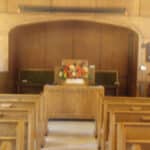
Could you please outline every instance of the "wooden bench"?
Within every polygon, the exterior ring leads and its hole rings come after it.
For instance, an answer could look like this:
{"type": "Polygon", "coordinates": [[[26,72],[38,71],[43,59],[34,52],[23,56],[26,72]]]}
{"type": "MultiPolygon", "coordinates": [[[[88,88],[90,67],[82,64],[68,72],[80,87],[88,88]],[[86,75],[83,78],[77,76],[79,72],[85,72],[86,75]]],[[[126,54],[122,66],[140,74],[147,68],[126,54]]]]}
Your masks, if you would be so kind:
{"type": "Polygon", "coordinates": [[[43,138],[46,131],[45,126],[46,123],[42,121],[44,121],[43,116],[44,108],[42,108],[44,104],[44,101],[41,100],[41,96],[39,95],[17,95],[13,94],[9,95],[5,94],[1,94],[0,97],[0,111],[2,115],[3,118],[13,118],[26,119],[28,123],[28,128],[29,126],[27,133],[28,131],[28,149],[31,150],[36,149],[34,150],[39,150],[41,146],[42,143],[43,145],[43,138]]]}
{"type": "Polygon", "coordinates": [[[25,132],[27,133],[27,142],[26,140],[27,148],[29,150],[34,150],[35,148],[34,146],[36,142],[36,137],[35,132],[36,134],[35,128],[35,124],[34,115],[33,111],[29,108],[6,108],[8,109],[4,108],[0,108],[0,110],[1,118],[6,120],[9,119],[7,120],[12,119],[19,119],[17,120],[25,119],[27,122],[26,130],[27,129],[25,132]]]}
{"type": "Polygon", "coordinates": [[[108,140],[109,130],[109,116],[110,112],[114,110],[115,111],[123,110],[126,111],[143,111],[141,110],[149,111],[150,109],[150,100],[147,98],[124,97],[104,97],[103,106],[103,116],[102,127],[100,133],[101,140],[100,141],[101,145],[101,149],[104,150],[105,150],[105,144],[106,144],[108,140]]]}
{"type": "Polygon", "coordinates": [[[3,142],[2,143],[0,147],[1,150],[13,150],[13,147],[11,142],[5,141],[3,142]]]}
{"type": "Polygon", "coordinates": [[[25,134],[25,120],[18,120],[4,119],[0,119],[0,150],[26,150],[25,143],[25,138],[24,140],[25,134]]]}
{"type": "MultiPolygon", "coordinates": [[[[3,120],[9,121],[10,120],[26,121],[24,126],[25,130],[25,136],[24,143],[27,143],[27,150],[40,150],[41,145],[44,144],[44,137],[47,131],[47,122],[49,118],[56,118],[60,117],[64,118],[87,119],[95,119],[97,122],[97,130],[99,141],[101,141],[101,149],[104,150],[106,141],[109,141],[109,145],[111,146],[111,150],[116,150],[118,129],[117,127],[119,123],[127,123],[145,123],[149,122],[150,118],[150,98],[140,98],[118,97],[105,97],[102,101],[103,95],[103,89],[95,88],[91,87],[88,89],[84,86],[77,89],[73,87],[68,88],[67,86],[59,87],[58,86],[52,87],[46,86],[46,93],[42,93],[41,95],[30,95],[18,94],[20,95],[12,94],[0,94],[0,121],[3,120]],[[68,107],[56,104],[63,104],[64,100],[68,107]],[[67,92],[70,91],[70,93],[67,92]],[[95,99],[92,98],[95,97],[95,99]]],[[[1,144],[0,142],[0,146],[7,145],[6,143],[1,144]]],[[[133,149],[139,146],[133,145],[133,149]]],[[[5,143],[5,140],[1,141],[5,143]]],[[[141,148],[144,145],[140,145],[141,148]]],[[[143,130],[143,128],[140,129],[143,130]]]]}
{"type": "Polygon", "coordinates": [[[139,123],[132,122],[128,123],[118,123],[117,126],[117,150],[127,150],[127,147],[130,146],[132,150],[149,150],[150,146],[150,123],[139,123]]]}
{"type": "Polygon", "coordinates": [[[127,123],[134,122],[141,123],[145,122],[150,121],[150,111],[112,111],[111,113],[110,111],[109,122],[109,131],[108,144],[110,149],[112,150],[116,150],[117,141],[116,138],[117,132],[116,125],[119,123],[124,122],[122,123],[127,123]]]}

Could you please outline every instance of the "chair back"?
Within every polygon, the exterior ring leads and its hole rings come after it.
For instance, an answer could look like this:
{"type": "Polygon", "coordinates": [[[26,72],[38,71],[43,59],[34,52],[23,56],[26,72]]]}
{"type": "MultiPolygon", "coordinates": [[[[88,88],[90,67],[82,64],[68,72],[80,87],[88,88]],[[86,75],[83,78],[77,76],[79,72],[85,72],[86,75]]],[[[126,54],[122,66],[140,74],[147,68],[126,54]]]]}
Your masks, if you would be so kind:
{"type": "Polygon", "coordinates": [[[103,71],[99,70],[101,71],[96,71],[95,77],[95,81],[96,85],[113,86],[119,84],[118,73],[117,71],[101,70],[103,71]]]}

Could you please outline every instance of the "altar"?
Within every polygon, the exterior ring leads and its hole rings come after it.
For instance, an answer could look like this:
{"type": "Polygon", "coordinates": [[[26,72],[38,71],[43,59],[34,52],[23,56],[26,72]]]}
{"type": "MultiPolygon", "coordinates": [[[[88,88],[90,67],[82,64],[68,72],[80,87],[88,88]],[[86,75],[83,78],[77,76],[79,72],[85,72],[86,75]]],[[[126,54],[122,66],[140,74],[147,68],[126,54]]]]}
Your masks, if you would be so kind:
{"type": "Polygon", "coordinates": [[[97,117],[100,107],[101,102],[102,104],[102,98],[104,95],[104,88],[101,86],[94,86],[74,85],[58,85],[54,86],[46,85],[44,88],[44,98],[46,99],[46,103],[47,109],[48,119],[94,119],[94,121],[97,117]]]}

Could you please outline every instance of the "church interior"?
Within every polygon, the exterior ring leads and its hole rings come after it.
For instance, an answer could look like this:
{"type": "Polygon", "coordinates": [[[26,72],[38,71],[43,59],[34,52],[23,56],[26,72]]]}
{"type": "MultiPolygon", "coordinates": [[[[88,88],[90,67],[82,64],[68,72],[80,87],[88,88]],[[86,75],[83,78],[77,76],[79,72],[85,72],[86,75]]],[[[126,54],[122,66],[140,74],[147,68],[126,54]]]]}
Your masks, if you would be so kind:
{"type": "Polygon", "coordinates": [[[0,0],[0,150],[150,150],[150,47],[150,0],[0,0]]]}

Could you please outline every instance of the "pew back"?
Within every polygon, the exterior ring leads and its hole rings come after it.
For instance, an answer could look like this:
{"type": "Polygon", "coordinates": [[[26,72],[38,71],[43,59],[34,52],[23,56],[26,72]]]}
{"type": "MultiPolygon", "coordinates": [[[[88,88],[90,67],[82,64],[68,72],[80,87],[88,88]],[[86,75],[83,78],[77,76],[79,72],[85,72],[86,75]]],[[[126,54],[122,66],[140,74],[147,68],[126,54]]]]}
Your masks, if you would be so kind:
{"type": "Polygon", "coordinates": [[[43,135],[43,130],[45,129],[41,128],[44,126],[42,120],[43,115],[41,114],[44,112],[41,111],[42,101],[39,99],[41,98],[40,95],[34,95],[12,94],[0,94],[0,117],[7,119],[11,118],[18,119],[25,119],[27,120],[27,124],[28,142],[28,150],[34,150],[32,149],[39,150],[43,140],[42,141],[43,135]]]}
{"type": "Polygon", "coordinates": [[[130,145],[134,144],[138,144],[140,145],[136,147],[137,149],[137,150],[141,148],[141,149],[146,150],[148,150],[150,145],[150,123],[139,123],[132,122],[128,123],[118,123],[117,126],[117,150],[126,150],[127,148],[127,144],[131,144],[130,145]]]}
{"type": "Polygon", "coordinates": [[[141,123],[150,121],[150,111],[126,111],[122,110],[124,111],[114,111],[110,112],[109,118],[110,116],[109,123],[109,131],[108,140],[109,146],[111,150],[116,150],[117,141],[116,138],[117,132],[116,134],[117,130],[116,127],[117,123],[126,122],[126,123],[133,122],[141,123]]]}
{"type": "Polygon", "coordinates": [[[25,121],[23,120],[18,120],[4,119],[0,119],[0,144],[1,142],[0,146],[1,150],[26,150],[24,138],[25,136],[25,131],[24,133],[25,127],[25,121]]]}
{"type": "Polygon", "coordinates": [[[101,131],[101,142],[100,140],[101,145],[101,149],[104,150],[105,150],[105,144],[108,139],[109,131],[109,123],[110,112],[113,111],[144,111],[149,111],[150,109],[150,102],[149,98],[137,97],[108,97],[104,97],[103,106],[103,119],[101,131]]]}

